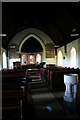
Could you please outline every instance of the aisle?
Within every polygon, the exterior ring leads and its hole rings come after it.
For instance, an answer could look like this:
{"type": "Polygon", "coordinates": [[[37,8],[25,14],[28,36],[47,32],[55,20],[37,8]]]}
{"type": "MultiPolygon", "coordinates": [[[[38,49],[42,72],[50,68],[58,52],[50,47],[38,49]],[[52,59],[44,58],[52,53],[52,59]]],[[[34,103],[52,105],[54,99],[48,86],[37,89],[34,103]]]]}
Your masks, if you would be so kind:
{"type": "Polygon", "coordinates": [[[62,104],[61,105],[55,97],[54,94],[52,94],[43,82],[38,80],[39,81],[35,80],[37,81],[32,81],[30,87],[30,92],[31,96],[32,106],[34,117],[35,120],[41,119],[45,120],[43,119],[50,119],[48,120],[53,119],[59,119],[70,118],[75,119],[75,117],[71,112],[64,108],[62,104]]]}

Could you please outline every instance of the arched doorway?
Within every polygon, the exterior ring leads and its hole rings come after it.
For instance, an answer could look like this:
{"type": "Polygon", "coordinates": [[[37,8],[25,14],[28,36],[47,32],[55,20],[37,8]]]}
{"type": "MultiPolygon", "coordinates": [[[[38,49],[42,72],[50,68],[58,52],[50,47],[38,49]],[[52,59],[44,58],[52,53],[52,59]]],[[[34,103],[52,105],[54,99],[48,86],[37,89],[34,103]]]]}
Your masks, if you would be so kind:
{"type": "Polygon", "coordinates": [[[70,59],[71,67],[74,67],[75,69],[76,65],[76,49],[73,47],[72,46],[70,53],[70,59]]]}
{"type": "Polygon", "coordinates": [[[63,62],[62,52],[60,50],[58,53],[58,66],[62,66],[63,62]]]}

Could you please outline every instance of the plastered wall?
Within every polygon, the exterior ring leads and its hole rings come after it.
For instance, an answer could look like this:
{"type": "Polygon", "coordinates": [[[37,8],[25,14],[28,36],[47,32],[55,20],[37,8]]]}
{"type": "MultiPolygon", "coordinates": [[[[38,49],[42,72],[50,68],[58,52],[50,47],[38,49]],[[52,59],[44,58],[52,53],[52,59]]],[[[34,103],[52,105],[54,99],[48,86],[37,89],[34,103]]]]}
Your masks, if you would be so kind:
{"type": "MultiPolygon", "coordinates": [[[[58,56],[58,52],[61,51],[63,56],[63,65],[61,66],[66,67],[71,67],[71,63],[70,58],[71,60],[70,56],[70,52],[73,46],[76,50],[76,68],[79,67],[80,69],[80,38],[76,40],[72,42],[71,41],[68,45],[67,43],[67,54],[65,55],[64,45],[63,47],[62,45],[62,47],[57,49],[57,54],[58,56]],[[65,57],[65,60],[64,58],[65,57]]],[[[57,67],[58,65],[58,58],[57,60],[57,67]]]]}

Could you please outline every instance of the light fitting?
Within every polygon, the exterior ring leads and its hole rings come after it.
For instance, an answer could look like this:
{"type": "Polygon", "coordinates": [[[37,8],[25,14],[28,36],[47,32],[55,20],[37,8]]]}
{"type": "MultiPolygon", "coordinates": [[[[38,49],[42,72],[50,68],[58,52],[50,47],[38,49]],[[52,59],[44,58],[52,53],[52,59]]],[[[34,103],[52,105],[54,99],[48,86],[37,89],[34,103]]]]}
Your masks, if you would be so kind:
{"type": "Polygon", "coordinates": [[[74,37],[79,36],[79,34],[74,33],[76,34],[72,34],[69,36],[74,37]]]}

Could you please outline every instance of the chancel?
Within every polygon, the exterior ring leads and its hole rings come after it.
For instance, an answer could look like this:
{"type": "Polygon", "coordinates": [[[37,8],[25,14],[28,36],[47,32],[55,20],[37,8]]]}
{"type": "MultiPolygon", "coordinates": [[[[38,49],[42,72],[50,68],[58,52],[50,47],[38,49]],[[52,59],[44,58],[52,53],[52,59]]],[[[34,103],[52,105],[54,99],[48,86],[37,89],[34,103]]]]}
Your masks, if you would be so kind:
{"type": "Polygon", "coordinates": [[[36,120],[41,119],[39,120],[70,119],[80,119],[80,2],[12,2],[3,2],[2,5],[2,33],[0,33],[0,37],[2,38],[2,43],[0,55],[0,78],[2,74],[2,80],[0,81],[0,85],[2,85],[2,89],[0,93],[2,93],[2,108],[0,105],[0,110],[2,110],[2,115],[0,115],[2,120],[25,120],[29,119],[36,120]]]}

